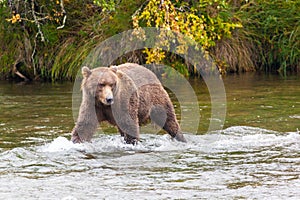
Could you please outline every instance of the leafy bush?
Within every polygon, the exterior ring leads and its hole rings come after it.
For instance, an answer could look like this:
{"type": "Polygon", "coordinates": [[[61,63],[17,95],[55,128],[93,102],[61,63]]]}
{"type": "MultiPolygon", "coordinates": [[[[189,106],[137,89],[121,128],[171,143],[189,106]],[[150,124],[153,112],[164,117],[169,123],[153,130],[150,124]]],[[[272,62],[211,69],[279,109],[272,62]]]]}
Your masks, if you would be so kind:
{"type": "MultiPolygon", "coordinates": [[[[203,51],[207,51],[210,47],[214,46],[216,41],[226,37],[231,37],[232,30],[238,27],[241,27],[240,23],[232,21],[232,17],[228,9],[229,9],[228,4],[223,0],[180,1],[164,0],[165,1],[150,0],[145,7],[142,7],[133,17],[133,26],[137,29],[144,26],[153,27],[169,30],[180,33],[196,42],[198,47],[203,49],[203,51]]],[[[162,40],[158,39],[156,44],[157,48],[149,49],[145,49],[144,52],[146,55],[146,63],[162,62],[166,57],[166,53],[160,49],[167,46],[167,50],[171,44],[166,43],[166,40],[162,40]]],[[[188,52],[186,45],[187,40],[181,38],[175,37],[173,39],[177,44],[176,53],[186,55],[188,52]]]]}
{"type": "MultiPolygon", "coordinates": [[[[287,70],[300,70],[300,1],[296,0],[193,0],[150,0],[146,1],[138,0],[91,0],[85,1],[63,0],[40,0],[30,1],[8,0],[0,0],[0,77],[29,79],[34,80],[70,80],[74,79],[82,63],[93,48],[107,38],[133,27],[138,32],[141,27],[155,27],[170,30],[174,33],[180,33],[196,42],[195,48],[202,49],[204,53],[213,56],[221,72],[253,71],[258,70],[273,71],[277,70],[285,74],[287,70]]],[[[167,36],[175,38],[174,44],[170,44],[164,40],[155,40],[157,48],[147,49],[129,53],[115,62],[128,61],[146,63],[160,62],[172,66],[186,76],[195,75],[195,67],[178,56],[168,53],[169,48],[176,46],[176,54],[187,55],[189,51],[187,41],[175,35],[167,36]],[[162,46],[167,51],[162,51],[162,46]]]]}

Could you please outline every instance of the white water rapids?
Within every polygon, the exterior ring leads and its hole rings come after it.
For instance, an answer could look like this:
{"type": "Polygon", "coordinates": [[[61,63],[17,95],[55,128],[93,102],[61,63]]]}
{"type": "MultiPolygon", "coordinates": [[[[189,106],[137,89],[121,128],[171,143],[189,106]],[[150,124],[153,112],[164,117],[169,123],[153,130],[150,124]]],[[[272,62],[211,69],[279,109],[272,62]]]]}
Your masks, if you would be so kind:
{"type": "Polygon", "coordinates": [[[59,137],[40,146],[20,147],[9,150],[0,150],[0,199],[62,199],[66,200],[85,199],[300,199],[300,136],[299,132],[282,133],[253,127],[235,126],[222,131],[204,135],[185,135],[189,143],[185,144],[170,140],[168,135],[141,134],[141,142],[136,146],[124,144],[119,134],[111,135],[96,135],[92,143],[84,144],[74,144],[64,137],[59,137]]]}

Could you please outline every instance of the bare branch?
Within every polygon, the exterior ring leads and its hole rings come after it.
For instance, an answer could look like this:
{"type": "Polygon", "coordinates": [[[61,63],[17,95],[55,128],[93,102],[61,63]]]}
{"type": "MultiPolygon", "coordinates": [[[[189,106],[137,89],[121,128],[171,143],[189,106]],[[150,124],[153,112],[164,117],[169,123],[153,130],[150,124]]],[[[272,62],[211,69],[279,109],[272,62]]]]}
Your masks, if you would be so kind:
{"type": "Polygon", "coordinates": [[[144,2],[135,12],[131,17],[133,18],[135,16],[143,9],[146,4],[148,4],[149,0],[148,0],[144,2]]]}
{"type": "Polygon", "coordinates": [[[64,16],[63,19],[63,24],[61,26],[57,27],[57,29],[61,29],[64,28],[67,16],[66,12],[64,8],[64,5],[63,0],[61,0],[60,3],[61,9],[64,16]]]}
{"type": "Polygon", "coordinates": [[[43,43],[45,40],[43,33],[41,30],[41,27],[38,19],[35,13],[34,4],[35,1],[33,0],[31,2],[31,9],[35,24],[36,24],[38,29],[38,34],[37,32],[36,38],[39,34],[41,38],[41,40],[43,43]]]}
{"type": "MultiPolygon", "coordinates": [[[[34,48],[32,52],[31,59],[34,71],[34,76],[36,76],[36,69],[34,60],[34,56],[36,51],[36,38],[34,41],[34,48]]],[[[36,36],[37,38],[37,35],[36,36]]]]}

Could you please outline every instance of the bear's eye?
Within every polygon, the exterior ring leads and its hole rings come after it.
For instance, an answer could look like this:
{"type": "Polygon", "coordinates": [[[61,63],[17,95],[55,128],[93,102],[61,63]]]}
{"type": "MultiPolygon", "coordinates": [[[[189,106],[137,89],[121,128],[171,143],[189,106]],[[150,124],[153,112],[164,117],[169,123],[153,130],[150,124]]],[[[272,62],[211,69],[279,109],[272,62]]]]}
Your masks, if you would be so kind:
{"type": "Polygon", "coordinates": [[[99,83],[98,86],[103,87],[105,87],[105,84],[101,83],[99,83]]]}

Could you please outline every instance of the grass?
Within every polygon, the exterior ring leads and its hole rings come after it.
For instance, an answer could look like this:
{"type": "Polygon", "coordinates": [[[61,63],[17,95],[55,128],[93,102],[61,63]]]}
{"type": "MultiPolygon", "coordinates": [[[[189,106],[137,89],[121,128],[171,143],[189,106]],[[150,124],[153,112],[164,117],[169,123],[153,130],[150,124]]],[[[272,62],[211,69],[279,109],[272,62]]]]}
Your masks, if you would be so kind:
{"type": "Polygon", "coordinates": [[[258,55],[256,55],[256,48],[252,41],[248,39],[246,35],[241,31],[236,31],[231,38],[226,38],[219,41],[217,43],[210,51],[212,55],[218,66],[221,73],[234,72],[242,72],[255,71],[259,64],[256,62],[258,55]]]}
{"type": "Polygon", "coordinates": [[[292,70],[296,71],[300,65],[300,24],[300,2],[297,0],[272,0],[267,1],[263,0],[253,0],[245,4],[239,6],[236,11],[238,16],[242,20],[245,32],[247,32],[247,38],[254,43],[258,58],[258,65],[255,67],[261,70],[269,72],[274,71],[286,72],[288,70],[292,70]]]}

